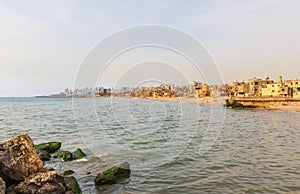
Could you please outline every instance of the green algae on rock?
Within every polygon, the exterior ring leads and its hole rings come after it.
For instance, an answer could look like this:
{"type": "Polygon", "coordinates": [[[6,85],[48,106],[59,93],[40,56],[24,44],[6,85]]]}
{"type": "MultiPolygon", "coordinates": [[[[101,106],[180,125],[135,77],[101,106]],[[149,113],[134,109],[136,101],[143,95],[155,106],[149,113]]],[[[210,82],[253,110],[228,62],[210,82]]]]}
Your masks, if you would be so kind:
{"type": "Polygon", "coordinates": [[[82,190],[81,190],[77,181],[75,178],[76,177],[70,176],[72,177],[65,177],[65,190],[67,191],[71,191],[76,194],[81,194],[82,192],[82,190]]]}
{"type": "Polygon", "coordinates": [[[109,184],[113,184],[117,183],[117,180],[121,178],[127,178],[129,177],[131,172],[129,163],[127,162],[123,162],[104,171],[99,173],[94,180],[95,185],[97,186],[101,186],[109,184]]]}
{"type": "Polygon", "coordinates": [[[73,157],[74,160],[79,159],[81,159],[85,156],[87,155],[79,148],[76,149],[78,150],[76,150],[72,153],[73,157]]]}
{"type": "Polygon", "coordinates": [[[73,160],[73,157],[71,152],[67,151],[58,151],[56,155],[57,157],[63,159],[65,161],[69,161],[73,160]]]}
{"type": "Polygon", "coordinates": [[[53,153],[61,148],[61,142],[48,142],[46,143],[42,143],[34,146],[35,149],[38,150],[43,150],[48,152],[49,153],[53,153]]]}
{"type": "Polygon", "coordinates": [[[36,150],[37,154],[38,154],[40,159],[43,161],[49,161],[51,157],[51,156],[47,151],[43,150],[36,150]]]}

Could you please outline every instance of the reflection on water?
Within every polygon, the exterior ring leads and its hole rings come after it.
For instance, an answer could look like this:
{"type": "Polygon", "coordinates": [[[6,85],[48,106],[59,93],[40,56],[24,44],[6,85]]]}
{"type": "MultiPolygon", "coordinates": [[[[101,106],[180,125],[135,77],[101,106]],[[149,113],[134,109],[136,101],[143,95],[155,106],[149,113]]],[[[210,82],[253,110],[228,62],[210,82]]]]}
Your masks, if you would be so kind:
{"type": "Polygon", "coordinates": [[[78,147],[83,148],[88,154],[87,161],[62,162],[58,161],[46,164],[62,172],[66,169],[72,169],[76,171],[75,175],[85,193],[204,193],[208,192],[219,193],[276,193],[299,192],[300,162],[300,126],[299,113],[291,112],[255,110],[226,110],[226,115],[221,133],[206,133],[210,122],[219,122],[223,119],[210,118],[213,112],[216,118],[220,118],[224,112],[222,108],[211,105],[194,105],[196,104],[126,99],[75,99],[74,103],[75,115],[73,113],[71,99],[0,98],[0,141],[3,142],[17,134],[28,132],[36,143],[52,140],[62,141],[64,150],[74,150],[78,147]],[[133,169],[129,184],[114,185],[107,190],[101,191],[94,189],[93,180],[97,172],[123,160],[129,160],[133,169]],[[202,155],[198,147],[206,140],[205,134],[216,140],[210,150],[202,155]]]}

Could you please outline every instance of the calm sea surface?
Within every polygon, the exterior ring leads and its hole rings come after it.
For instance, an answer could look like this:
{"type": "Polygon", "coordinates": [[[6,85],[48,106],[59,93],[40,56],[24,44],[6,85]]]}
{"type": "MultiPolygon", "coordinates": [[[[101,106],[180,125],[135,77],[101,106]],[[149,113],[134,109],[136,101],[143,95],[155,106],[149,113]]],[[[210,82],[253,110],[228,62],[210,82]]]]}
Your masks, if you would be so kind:
{"type": "Polygon", "coordinates": [[[48,141],[59,141],[63,142],[62,149],[72,151],[79,147],[83,149],[87,154],[86,160],[63,162],[56,159],[45,164],[49,167],[53,167],[59,172],[69,169],[75,170],[75,175],[84,193],[252,193],[300,193],[300,112],[292,112],[256,110],[226,110],[220,105],[198,105],[193,103],[142,100],[121,98],[83,99],[52,99],[24,98],[0,98],[0,142],[4,142],[16,135],[22,133],[28,133],[33,139],[36,144],[48,141]],[[123,161],[127,161],[131,164],[132,174],[130,178],[108,188],[99,190],[94,187],[93,180],[98,172],[123,161]]]}

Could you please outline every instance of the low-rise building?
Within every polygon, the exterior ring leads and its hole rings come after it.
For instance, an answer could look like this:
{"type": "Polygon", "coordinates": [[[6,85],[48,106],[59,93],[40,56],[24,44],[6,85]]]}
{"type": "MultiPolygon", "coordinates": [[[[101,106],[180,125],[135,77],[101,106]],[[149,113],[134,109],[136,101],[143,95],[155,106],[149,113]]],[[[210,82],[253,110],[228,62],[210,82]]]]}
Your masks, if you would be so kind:
{"type": "Polygon", "coordinates": [[[284,97],[293,96],[292,88],[289,87],[289,86],[278,84],[269,84],[264,88],[262,88],[262,96],[265,97],[284,97]]]}
{"type": "Polygon", "coordinates": [[[250,90],[249,85],[248,83],[235,81],[235,82],[232,83],[230,87],[231,92],[230,92],[232,97],[233,96],[239,97],[244,96],[242,97],[248,96],[250,90]]]}
{"type": "Polygon", "coordinates": [[[259,78],[254,77],[253,79],[249,79],[248,81],[249,87],[249,96],[262,96],[262,88],[264,88],[268,85],[266,84],[272,84],[275,82],[268,77],[264,80],[259,78]]]}
{"type": "Polygon", "coordinates": [[[208,85],[206,84],[201,85],[197,90],[196,88],[196,90],[198,97],[203,97],[210,96],[210,89],[208,85]]]}
{"type": "Polygon", "coordinates": [[[292,97],[294,92],[293,91],[293,82],[289,80],[284,81],[282,78],[282,76],[279,76],[277,82],[278,83],[272,83],[265,85],[262,89],[262,96],[265,97],[292,97]]]}

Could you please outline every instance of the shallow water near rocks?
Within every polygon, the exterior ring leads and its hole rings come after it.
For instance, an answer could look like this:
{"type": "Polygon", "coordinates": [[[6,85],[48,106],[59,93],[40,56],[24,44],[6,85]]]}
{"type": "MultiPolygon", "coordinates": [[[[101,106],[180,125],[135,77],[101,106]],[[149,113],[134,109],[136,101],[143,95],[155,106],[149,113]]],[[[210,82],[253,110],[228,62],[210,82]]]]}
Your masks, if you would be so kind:
{"type": "Polygon", "coordinates": [[[78,99],[66,99],[12,98],[0,98],[0,142],[4,142],[18,134],[26,132],[31,136],[36,144],[49,141],[61,141],[63,144],[61,149],[73,151],[79,147],[88,154],[84,160],[65,162],[55,159],[46,163],[46,167],[53,168],[61,173],[65,170],[72,169],[84,193],[228,193],[247,192],[260,193],[276,193],[299,192],[300,162],[300,113],[294,112],[255,110],[240,110],[224,109],[216,105],[198,105],[190,103],[184,103],[120,98],[78,99]],[[127,161],[131,164],[132,172],[130,179],[123,180],[119,183],[100,190],[95,188],[93,180],[97,173],[123,161],[127,161]]]}

